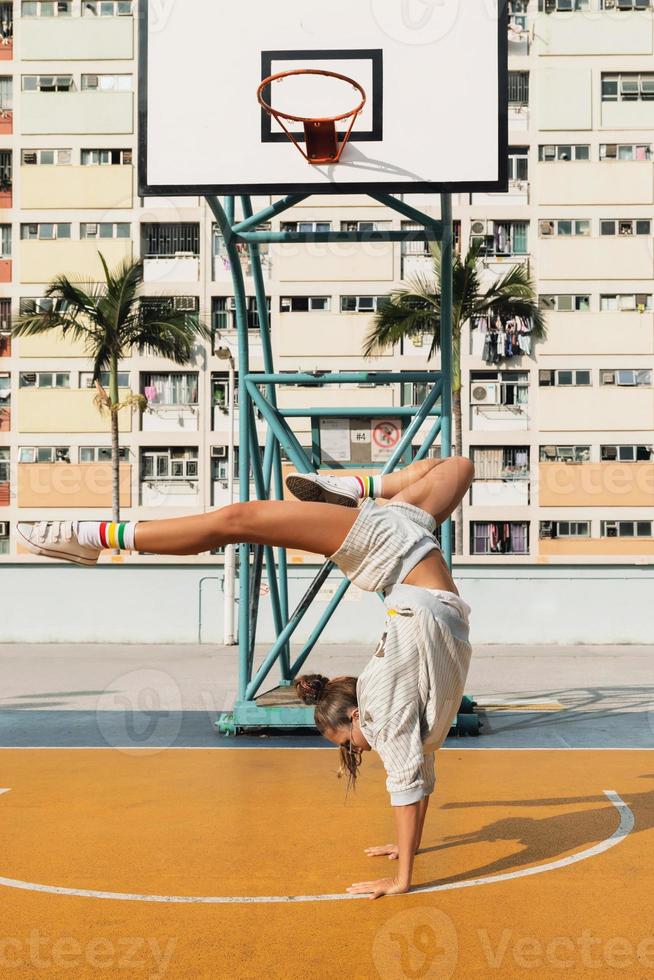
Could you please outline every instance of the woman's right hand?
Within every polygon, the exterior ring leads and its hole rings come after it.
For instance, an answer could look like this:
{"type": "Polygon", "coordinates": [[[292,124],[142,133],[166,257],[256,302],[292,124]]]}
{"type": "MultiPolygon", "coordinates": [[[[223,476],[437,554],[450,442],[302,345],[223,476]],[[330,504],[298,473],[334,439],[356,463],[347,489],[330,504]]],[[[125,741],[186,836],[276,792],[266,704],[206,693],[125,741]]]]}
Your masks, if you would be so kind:
{"type": "Polygon", "coordinates": [[[397,844],[389,843],[390,844],[369,847],[365,849],[366,854],[371,857],[387,855],[389,860],[397,860],[399,856],[399,849],[397,844]]]}

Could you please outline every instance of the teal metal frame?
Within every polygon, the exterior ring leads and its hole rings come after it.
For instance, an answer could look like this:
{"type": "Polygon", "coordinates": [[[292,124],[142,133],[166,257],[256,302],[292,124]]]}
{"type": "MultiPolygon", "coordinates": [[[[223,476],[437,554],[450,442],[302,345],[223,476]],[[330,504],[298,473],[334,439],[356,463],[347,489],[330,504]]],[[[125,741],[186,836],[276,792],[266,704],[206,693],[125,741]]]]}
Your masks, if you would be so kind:
{"type": "MultiPolygon", "coordinates": [[[[257,230],[257,226],[302,202],[308,195],[291,195],[254,214],[250,197],[240,197],[242,219],[236,220],[236,198],[206,198],[224,240],[232,276],[238,343],[239,398],[239,482],[241,502],[249,501],[252,482],[258,499],[283,498],[282,448],[299,472],[313,472],[320,467],[318,424],[320,417],[357,418],[389,417],[389,410],[377,407],[280,409],[276,399],[279,386],[293,384],[338,384],[343,382],[392,383],[419,381],[433,384],[422,405],[392,407],[392,415],[403,419],[402,438],[381,472],[388,473],[410,454],[414,436],[426,421],[434,420],[415,457],[423,459],[440,433],[442,458],[451,455],[452,264],[453,248],[451,196],[441,194],[441,219],[435,219],[391,195],[370,193],[370,197],[421,226],[415,231],[380,231],[278,232],[257,230]],[[375,372],[275,373],[270,334],[270,325],[259,246],[264,243],[411,241],[441,242],[441,371],[375,372]],[[250,368],[245,282],[237,244],[247,243],[256,299],[264,372],[252,374],[250,368]],[[287,420],[296,417],[311,418],[313,443],[309,456],[301,446],[287,420]],[[261,460],[255,420],[255,408],[268,424],[264,454],[261,460]]],[[[239,547],[239,692],[231,713],[223,714],[217,723],[220,731],[228,735],[254,727],[313,727],[313,708],[280,703],[258,704],[256,698],[274,665],[279,663],[279,688],[290,687],[349,587],[347,578],[340,583],[293,663],[290,657],[290,640],[334,567],[329,561],[323,564],[293,612],[289,610],[287,551],[242,543],[239,547]],[[255,673],[254,668],[260,585],[265,562],[276,639],[255,673]]],[[[441,527],[441,545],[449,567],[452,561],[451,517],[441,527]]]]}

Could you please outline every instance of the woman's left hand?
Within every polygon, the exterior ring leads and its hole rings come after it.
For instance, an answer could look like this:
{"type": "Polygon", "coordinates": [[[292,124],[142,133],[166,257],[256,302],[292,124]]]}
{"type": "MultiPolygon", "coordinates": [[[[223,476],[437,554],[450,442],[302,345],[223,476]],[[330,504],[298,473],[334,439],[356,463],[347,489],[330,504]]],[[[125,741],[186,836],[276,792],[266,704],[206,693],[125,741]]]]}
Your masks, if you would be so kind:
{"type": "Polygon", "coordinates": [[[371,893],[369,898],[374,899],[387,895],[406,893],[410,891],[410,886],[401,884],[396,878],[386,877],[374,880],[355,883],[346,889],[347,892],[352,894],[361,893],[371,893]]]}

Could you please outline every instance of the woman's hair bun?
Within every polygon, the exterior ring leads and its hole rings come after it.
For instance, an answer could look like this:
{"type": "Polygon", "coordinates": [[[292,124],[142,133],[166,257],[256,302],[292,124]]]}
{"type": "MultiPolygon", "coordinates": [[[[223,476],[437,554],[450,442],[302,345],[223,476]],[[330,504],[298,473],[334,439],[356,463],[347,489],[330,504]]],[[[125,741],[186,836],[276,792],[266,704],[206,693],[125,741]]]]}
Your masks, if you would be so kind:
{"type": "Polygon", "coordinates": [[[302,675],[295,680],[295,689],[300,699],[306,704],[316,704],[321,698],[325,689],[329,682],[329,678],[318,674],[312,674],[308,675],[302,675]]]}

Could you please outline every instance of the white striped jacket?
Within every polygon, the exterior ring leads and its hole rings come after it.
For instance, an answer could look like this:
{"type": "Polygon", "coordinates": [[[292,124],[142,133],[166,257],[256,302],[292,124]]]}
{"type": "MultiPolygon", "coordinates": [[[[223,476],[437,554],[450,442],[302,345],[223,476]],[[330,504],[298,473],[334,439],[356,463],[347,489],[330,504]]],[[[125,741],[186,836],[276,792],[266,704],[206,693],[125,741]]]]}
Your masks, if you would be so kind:
{"type": "Polygon", "coordinates": [[[425,589],[403,584],[394,586],[385,597],[388,614],[384,634],[374,654],[356,682],[361,730],[372,748],[380,754],[387,773],[386,787],[390,794],[392,805],[405,805],[418,801],[432,792],[435,784],[434,752],[441,746],[447,735],[460,704],[471,656],[467,620],[470,607],[455,593],[425,589]]]}

